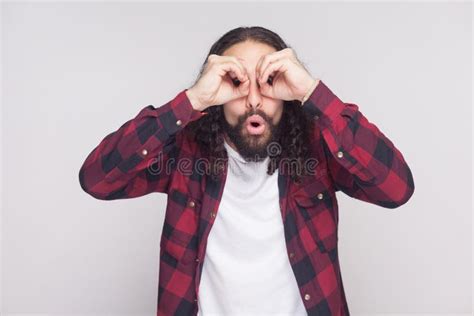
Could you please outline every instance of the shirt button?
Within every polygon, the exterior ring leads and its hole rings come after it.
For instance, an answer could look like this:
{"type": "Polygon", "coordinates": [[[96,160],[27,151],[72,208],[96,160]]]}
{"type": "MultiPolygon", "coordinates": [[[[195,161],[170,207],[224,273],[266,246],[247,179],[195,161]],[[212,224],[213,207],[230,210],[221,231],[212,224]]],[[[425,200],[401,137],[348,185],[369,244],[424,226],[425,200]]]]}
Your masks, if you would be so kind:
{"type": "Polygon", "coordinates": [[[194,207],[195,206],[195,202],[194,201],[190,201],[189,204],[190,207],[194,207]]]}
{"type": "Polygon", "coordinates": [[[315,120],[318,120],[319,118],[318,114],[317,116],[316,114],[314,117],[315,120]]]}
{"type": "Polygon", "coordinates": [[[290,258],[293,258],[294,257],[294,253],[292,252],[289,254],[290,258]]]}
{"type": "Polygon", "coordinates": [[[199,258],[195,258],[197,259],[194,261],[199,262],[199,258]]]}
{"type": "Polygon", "coordinates": [[[337,157],[340,158],[344,157],[343,156],[343,152],[342,151],[338,151],[337,153],[337,157]]]}
{"type": "Polygon", "coordinates": [[[197,302],[199,300],[195,299],[194,298],[194,302],[197,302]]]}
{"type": "Polygon", "coordinates": [[[309,294],[305,294],[304,298],[307,302],[310,298],[310,295],[309,294]]]}
{"type": "Polygon", "coordinates": [[[182,123],[182,121],[181,120],[177,120],[176,123],[176,125],[180,126],[182,123]]]}
{"type": "Polygon", "coordinates": [[[323,199],[323,194],[322,193],[318,193],[317,196],[318,199],[323,199]]]}
{"type": "Polygon", "coordinates": [[[211,212],[210,215],[211,217],[215,217],[216,216],[215,212],[211,212]]]}
{"type": "Polygon", "coordinates": [[[143,155],[147,155],[148,153],[149,152],[145,149],[143,149],[142,152],[143,155]]]}

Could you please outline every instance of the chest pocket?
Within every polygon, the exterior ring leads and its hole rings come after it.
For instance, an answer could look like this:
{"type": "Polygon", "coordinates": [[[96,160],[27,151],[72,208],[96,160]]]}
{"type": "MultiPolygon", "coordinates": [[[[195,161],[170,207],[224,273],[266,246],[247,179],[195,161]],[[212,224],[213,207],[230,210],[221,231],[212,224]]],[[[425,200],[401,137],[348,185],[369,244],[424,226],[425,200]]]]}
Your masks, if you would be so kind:
{"type": "Polygon", "coordinates": [[[304,219],[308,228],[312,235],[318,247],[321,252],[328,252],[336,248],[338,239],[337,230],[337,204],[335,192],[330,185],[326,174],[319,177],[308,182],[303,186],[293,193],[293,198],[298,211],[304,219]]]}
{"type": "Polygon", "coordinates": [[[178,264],[188,264],[194,261],[196,257],[198,244],[198,233],[199,214],[201,210],[201,201],[193,197],[186,193],[176,190],[172,190],[168,196],[168,201],[163,229],[160,242],[160,252],[164,259],[174,266],[178,264]]]}

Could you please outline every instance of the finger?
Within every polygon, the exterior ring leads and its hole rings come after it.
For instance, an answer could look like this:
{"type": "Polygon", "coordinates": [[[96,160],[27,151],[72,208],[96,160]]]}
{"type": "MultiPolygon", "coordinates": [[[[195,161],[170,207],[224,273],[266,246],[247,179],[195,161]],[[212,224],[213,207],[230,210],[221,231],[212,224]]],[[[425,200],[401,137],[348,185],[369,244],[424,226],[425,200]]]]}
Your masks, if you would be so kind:
{"type": "Polygon", "coordinates": [[[266,69],[265,68],[259,80],[259,82],[261,86],[265,86],[268,82],[268,78],[272,75],[274,80],[275,79],[275,75],[274,75],[276,72],[283,73],[287,71],[287,67],[288,61],[287,59],[280,59],[268,65],[266,69]]]}
{"type": "Polygon", "coordinates": [[[237,76],[234,71],[230,71],[228,72],[227,73],[227,74],[230,78],[232,82],[234,82],[239,79],[236,78],[238,78],[238,74],[237,76]]]}
{"type": "Polygon", "coordinates": [[[257,72],[257,81],[259,77],[260,78],[264,70],[268,65],[269,64],[274,62],[279,59],[283,58],[288,55],[288,51],[285,49],[279,51],[273,52],[263,56],[262,57],[257,64],[256,68],[257,72]]]}
{"type": "Polygon", "coordinates": [[[248,72],[246,68],[243,63],[238,59],[240,58],[234,57],[232,60],[238,65],[241,70],[242,68],[242,72],[244,76],[244,79],[247,80],[249,79],[248,72]]]}
{"type": "Polygon", "coordinates": [[[241,98],[241,96],[245,96],[249,94],[250,86],[250,80],[248,80],[242,83],[237,87],[238,94],[241,98]]]}
{"type": "Polygon", "coordinates": [[[237,57],[233,56],[221,56],[222,58],[221,57],[222,62],[228,62],[235,63],[238,68],[239,66],[240,71],[241,72],[237,74],[240,81],[244,81],[248,79],[248,77],[247,72],[243,64],[239,61],[237,57]]]}
{"type": "Polygon", "coordinates": [[[256,65],[255,72],[256,81],[258,81],[260,77],[260,71],[261,65],[265,56],[266,55],[262,56],[261,57],[257,63],[256,65]]]}
{"type": "Polygon", "coordinates": [[[263,85],[261,86],[260,87],[260,93],[264,96],[276,99],[275,94],[275,89],[273,89],[273,87],[269,85],[263,85]]]}
{"type": "Polygon", "coordinates": [[[246,78],[246,74],[242,72],[242,71],[237,64],[231,61],[227,61],[229,62],[223,62],[218,65],[221,72],[220,71],[221,76],[228,74],[231,76],[232,80],[237,79],[241,82],[244,82],[249,80],[246,78]]]}

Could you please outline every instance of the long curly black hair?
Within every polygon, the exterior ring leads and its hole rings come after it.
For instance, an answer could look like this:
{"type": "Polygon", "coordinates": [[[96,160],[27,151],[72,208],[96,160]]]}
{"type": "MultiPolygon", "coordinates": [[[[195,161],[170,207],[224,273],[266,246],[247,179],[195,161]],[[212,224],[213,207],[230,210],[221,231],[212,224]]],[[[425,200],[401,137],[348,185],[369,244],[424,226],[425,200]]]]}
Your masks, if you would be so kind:
{"type": "MultiPolygon", "coordinates": [[[[268,165],[267,174],[272,175],[279,166],[283,172],[287,172],[293,181],[298,182],[310,172],[306,163],[310,155],[310,147],[313,124],[310,117],[303,111],[300,100],[284,101],[281,122],[281,131],[278,144],[272,144],[273,148],[268,150],[270,159],[268,165]]],[[[214,179],[223,170],[221,162],[228,158],[226,150],[224,146],[223,123],[224,118],[223,105],[216,105],[206,108],[203,112],[209,113],[198,120],[191,122],[186,126],[200,146],[209,162],[209,171],[214,179]]],[[[208,56],[212,54],[221,55],[227,49],[235,44],[249,40],[269,45],[278,51],[288,47],[278,34],[259,26],[239,27],[227,32],[214,43],[209,51],[208,56]]],[[[206,66],[207,58],[202,66],[195,82],[199,80],[206,66]]]]}

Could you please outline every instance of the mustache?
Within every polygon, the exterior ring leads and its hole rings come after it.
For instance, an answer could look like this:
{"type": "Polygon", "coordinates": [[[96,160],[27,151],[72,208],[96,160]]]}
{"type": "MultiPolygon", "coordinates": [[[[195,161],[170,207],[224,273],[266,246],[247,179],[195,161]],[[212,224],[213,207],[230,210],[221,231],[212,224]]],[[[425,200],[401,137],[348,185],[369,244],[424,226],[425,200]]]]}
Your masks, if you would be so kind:
{"type": "Polygon", "coordinates": [[[239,117],[238,122],[239,120],[239,124],[243,124],[247,118],[253,115],[258,115],[262,117],[267,123],[271,123],[271,119],[270,118],[266,113],[261,110],[257,109],[258,110],[255,110],[248,112],[245,114],[239,117]]]}

